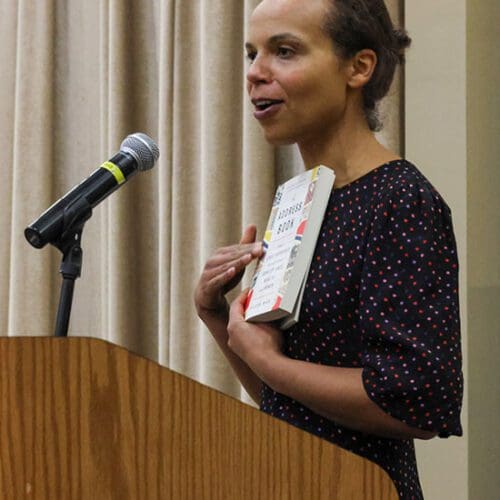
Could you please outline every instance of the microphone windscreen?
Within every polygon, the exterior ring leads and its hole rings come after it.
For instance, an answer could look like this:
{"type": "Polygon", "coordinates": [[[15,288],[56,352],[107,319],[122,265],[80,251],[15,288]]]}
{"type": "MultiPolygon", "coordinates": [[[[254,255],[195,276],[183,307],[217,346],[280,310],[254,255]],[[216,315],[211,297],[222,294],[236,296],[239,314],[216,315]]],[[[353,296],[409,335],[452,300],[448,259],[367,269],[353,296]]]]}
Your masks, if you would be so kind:
{"type": "Polygon", "coordinates": [[[135,133],[126,137],[123,141],[120,147],[120,150],[131,154],[135,159],[137,161],[138,169],[142,171],[151,169],[155,164],[158,159],[160,154],[158,146],[150,137],[143,133],[135,133]]]}

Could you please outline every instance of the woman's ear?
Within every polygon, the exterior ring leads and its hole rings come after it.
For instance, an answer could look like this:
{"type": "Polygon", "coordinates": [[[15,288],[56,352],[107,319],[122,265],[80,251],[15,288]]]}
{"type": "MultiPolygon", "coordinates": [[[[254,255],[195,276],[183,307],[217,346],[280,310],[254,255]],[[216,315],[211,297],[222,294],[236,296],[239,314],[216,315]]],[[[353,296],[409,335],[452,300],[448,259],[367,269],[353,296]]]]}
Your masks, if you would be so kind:
{"type": "Polygon", "coordinates": [[[378,60],[375,51],[368,49],[363,49],[354,55],[351,59],[349,67],[349,73],[348,84],[351,88],[355,89],[364,87],[370,80],[375,70],[378,60]]]}

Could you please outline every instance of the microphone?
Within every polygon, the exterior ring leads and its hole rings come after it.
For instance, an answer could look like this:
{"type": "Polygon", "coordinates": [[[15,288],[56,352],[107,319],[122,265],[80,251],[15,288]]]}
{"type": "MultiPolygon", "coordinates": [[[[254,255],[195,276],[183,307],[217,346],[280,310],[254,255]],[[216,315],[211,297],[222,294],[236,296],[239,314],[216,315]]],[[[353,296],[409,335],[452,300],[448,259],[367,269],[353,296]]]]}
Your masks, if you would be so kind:
{"type": "Polygon", "coordinates": [[[120,147],[120,151],[108,161],[105,162],[85,180],[76,186],[50,207],[35,221],[26,228],[24,232],[27,241],[36,248],[42,248],[48,243],[55,243],[66,228],[69,208],[80,201],[86,202],[88,207],[93,208],[138,172],[151,169],[159,157],[159,148],[151,138],[142,133],[136,133],[126,137],[120,147]]]}

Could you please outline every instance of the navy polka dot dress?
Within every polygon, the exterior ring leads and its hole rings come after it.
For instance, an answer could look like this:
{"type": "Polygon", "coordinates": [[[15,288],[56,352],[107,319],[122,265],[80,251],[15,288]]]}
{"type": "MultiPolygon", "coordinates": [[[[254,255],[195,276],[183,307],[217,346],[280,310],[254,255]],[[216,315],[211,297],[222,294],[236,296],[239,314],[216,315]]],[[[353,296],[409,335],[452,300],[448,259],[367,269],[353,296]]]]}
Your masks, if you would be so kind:
{"type": "MultiPolygon", "coordinates": [[[[383,165],[350,184],[332,192],[320,234],[304,295],[299,323],[285,333],[284,352],[293,359],[340,367],[362,367],[364,387],[370,398],[387,413],[411,426],[438,433],[442,437],[462,434],[460,415],[463,387],[461,364],[457,253],[449,208],[438,193],[415,166],[403,159],[383,165]]],[[[298,402],[276,392],[264,384],[261,401],[262,410],[371,460],[383,467],[393,479],[401,499],[423,499],[418,476],[413,441],[382,438],[349,429],[323,418],[298,402]]]]}

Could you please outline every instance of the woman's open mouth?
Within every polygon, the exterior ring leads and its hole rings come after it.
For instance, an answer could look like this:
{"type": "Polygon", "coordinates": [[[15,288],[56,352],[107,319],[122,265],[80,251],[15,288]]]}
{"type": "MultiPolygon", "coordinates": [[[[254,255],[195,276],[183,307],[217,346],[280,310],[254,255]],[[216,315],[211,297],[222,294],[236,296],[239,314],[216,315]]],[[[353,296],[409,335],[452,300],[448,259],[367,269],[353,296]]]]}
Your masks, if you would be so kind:
{"type": "Polygon", "coordinates": [[[276,114],[279,110],[284,101],[280,100],[270,99],[258,99],[252,101],[255,107],[254,117],[259,120],[267,119],[276,114]]]}

